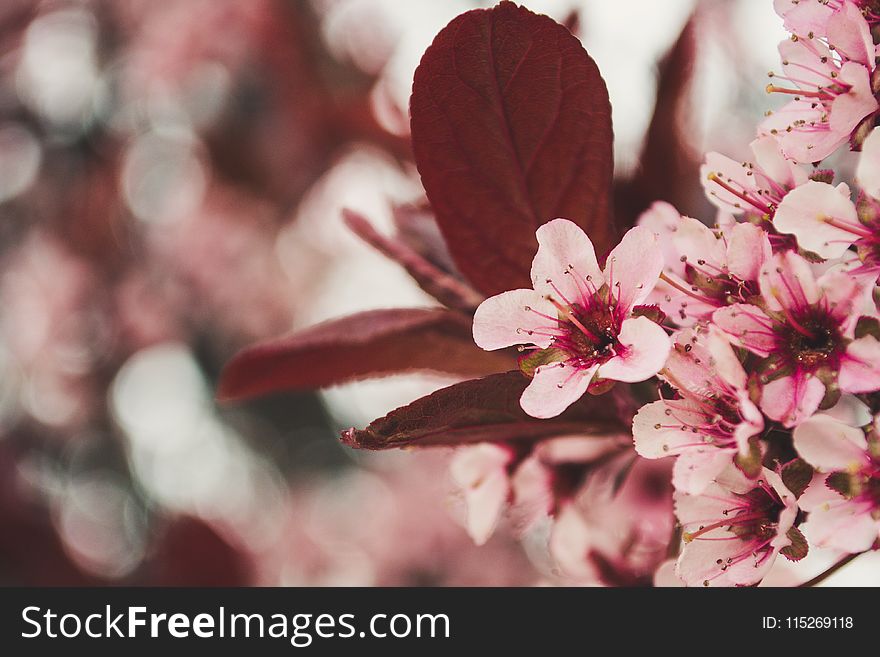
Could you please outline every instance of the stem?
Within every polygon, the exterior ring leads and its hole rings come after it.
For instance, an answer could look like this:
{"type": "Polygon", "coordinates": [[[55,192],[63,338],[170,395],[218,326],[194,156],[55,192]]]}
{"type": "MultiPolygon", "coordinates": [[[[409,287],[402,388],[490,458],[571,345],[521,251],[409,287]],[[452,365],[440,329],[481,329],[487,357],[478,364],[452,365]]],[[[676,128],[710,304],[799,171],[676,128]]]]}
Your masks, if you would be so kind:
{"type": "Polygon", "coordinates": [[[817,585],[852,561],[863,553],[856,553],[847,555],[823,572],[806,582],[799,585],[798,588],[805,588],[812,587],[817,585]]]}

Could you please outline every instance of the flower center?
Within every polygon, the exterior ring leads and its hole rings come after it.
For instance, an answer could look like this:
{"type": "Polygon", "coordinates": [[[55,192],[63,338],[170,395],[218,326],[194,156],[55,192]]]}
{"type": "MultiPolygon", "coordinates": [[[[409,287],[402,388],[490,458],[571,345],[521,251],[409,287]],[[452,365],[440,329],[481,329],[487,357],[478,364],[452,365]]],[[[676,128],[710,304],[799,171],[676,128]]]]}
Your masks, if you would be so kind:
{"type": "Polygon", "coordinates": [[[688,543],[715,529],[725,528],[740,539],[751,544],[756,544],[755,551],[767,546],[775,536],[780,515],[785,506],[774,489],[761,480],[757,487],[744,494],[734,494],[736,501],[722,511],[723,518],[707,525],[701,525],[695,532],[685,532],[683,539],[688,543]]]}
{"type": "Polygon", "coordinates": [[[576,303],[569,308],[570,318],[560,318],[560,327],[565,333],[555,340],[554,346],[563,350],[579,361],[580,365],[587,366],[605,362],[618,353],[620,348],[617,338],[619,331],[618,321],[612,309],[603,304],[588,308],[576,303]]]}
{"type": "Polygon", "coordinates": [[[789,317],[787,322],[779,329],[781,345],[786,356],[793,366],[811,371],[830,363],[839,356],[843,349],[843,340],[837,323],[826,314],[811,310],[804,318],[789,317]]]}

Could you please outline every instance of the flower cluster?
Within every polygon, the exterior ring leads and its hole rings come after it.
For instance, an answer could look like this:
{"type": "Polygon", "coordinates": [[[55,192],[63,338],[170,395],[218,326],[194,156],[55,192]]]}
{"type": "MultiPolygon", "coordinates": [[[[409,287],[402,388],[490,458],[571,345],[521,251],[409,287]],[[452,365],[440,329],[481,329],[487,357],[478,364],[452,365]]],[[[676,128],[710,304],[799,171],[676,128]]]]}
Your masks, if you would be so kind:
{"type": "Polygon", "coordinates": [[[758,125],[749,162],[738,162],[718,153],[708,153],[701,173],[707,197],[720,211],[714,229],[658,201],[603,259],[597,258],[592,241],[575,223],[559,218],[539,227],[530,288],[507,291],[485,300],[474,313],[473,338],[485,350],[519,349],[519,367],[531,380],[519,399],[523,410],[534,418],[555,418],[586,395],[604,396],[625,415],[627,400],[633,402],[632,433],[637,461],[620,435],[562,437],[526,449],[486,444],[459,448],[452,471],[469,505],[469,529],[478,543],[487,539],[506,504],[555,517],[550,544],[560,566],[586,555],[605,580],[635,581],[656,569],[670,552],[676,556],[675,577],[688,586],[753,585],[761,581],[779,555],[792,561],[803,559],[811,545],[856,554],[880,546],[880,184],[880,128],[874,127],[880,108],[872,81],[875,71],[874,27],[880,20],[874,3],[854,0],[777,0],[775,5],[792,37],[779,45],[782,72],[772,73],[768,92],[792,98],[758,125]],[[617,512],[610,518],[584,512],[583,495],[615,497],[623,485],[640,489],[642,495],[615,501],[617,512]],[[855,180],[835,183],[835,171],[817,166],[826,157],[850,148],[855,180]],[[671,470],[645,469],[643,459],[671,459],[671,470]],[[675,489],[645,484],[660,473],[675,489]],[[678,529],[661,518],[673,506],[678,529]],[[609,549],[607,535],[625,537],[609,549]],[[638,497],[638,508],[630,513],[625,506],[638,497]]]}

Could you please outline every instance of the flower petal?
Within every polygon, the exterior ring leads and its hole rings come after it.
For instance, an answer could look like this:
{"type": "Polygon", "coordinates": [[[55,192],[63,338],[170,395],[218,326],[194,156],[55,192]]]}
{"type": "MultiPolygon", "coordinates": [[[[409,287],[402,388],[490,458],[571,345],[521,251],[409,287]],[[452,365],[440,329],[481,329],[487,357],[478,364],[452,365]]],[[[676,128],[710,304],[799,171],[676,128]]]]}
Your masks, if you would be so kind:
{"type": "Polygon", "coordinates": [[[693,444],[702,440],[700,436],[689,430],[689,424],[703,424],[704,414],[697,409],[692,410],[688,408],[689,404],[686,400],[678,400],[668,403],[662,399],[645,405],[638,411],[633,420],[633,436],[636,453],[645,458],[654,459],[677,455],[681,447],[693,444]]]}
{"type": "Polygon", "coordinates": [[[802,528],[806,539],[817,546],[841,550],[850,553],[858,553],[868,550],[880,536],[880,529],[877,522],[872,519],[871,515],[852,503],[841,502],[833,505],[820,507],[812,511],[802,528]]]}
{"type": "Polygon", "coordinates": [[[534,289],[544,295],[549,295],[566,304],[579,302],[587,289],[584,279],[590,278],[592,287],[598,289],[604,282],[596,257],[593,244],[587,235],[577,224],[565,219],[555,219],[544,224],[537,229],[536,236],[539,246],[531,266],[531,278],[534,289]]]}
{"type": "Polygon", "coordinates": [[[863,191],[875,199],[880,199],[880,128],[874,128],[863,142],[856,173],[856,178],[863,191]]]}
{"type": "Polygon", "coordinates": [[[748,304],[735,304],[727,307],[720,308],[713,313],[712,318],[713,323],[727,335],[734,343],[747,349],[760,356],[766,357],[775,349],[776,339],[772,331],[772,321],[759,307],[748,304]]]}
{"type": "Polygon", "coordinates": [[[738,223],[725,232],[727,247],[726,259],[729,272],[743,281],[757,281],[762,264],[772,256],[772,249],[766,231],[751,223],[738,223]]]}
{"type": "Polygon", "coordinates": [[[676,460],[673,470],[673,484],[676,490],[684,492],[690,495],[702,495],[711,483],[731,464],[735,451],[725,449],[701,448],[684,451],[676,460]]]}
{"type": "Polygon", "coordinates": [[[662,251],[656,235],[649,229],[642,226],[636,226],[628,231],[617,246],[610,252],[605,265],[605,280],[609,284],[621,307],[627,310],[640,303],[648,296],[656,284],[664,264],[662,251]]]}
{"type": "Polygon", "coordinates": [[[824,258],[839,258],[859,236],[854,232],[838,226],[852,225],[856,231],[860,226],[855,206],[833,186],[823,182],[810,181],[786,194],[776,211],[773,221],[774,227],[781,232],[795,235],[801,247],[824,258]]]}
{"type": "Polygon", "coordinates": [[[759,285],[764,299],[769,310],[778,312],[784,309],[802,309],[817,302],[820,296],[818,287],[809,264],[805,259],[790,251],[776,254],[764,266],[759,277],[759,285]]]}
{"type": "Polygon", "coordinates": [[[718,268],[725,262],[726,254],[725,244],[714,231],[701,222],[690,217],[683,217],[674,236],[674,243],[681,255],[685,256],[690,263],[697,265],[698,261],[703,260],[718,268]]]}
{"type": "Polygon", "coordinates": [[[566,363],[556,363],[537,367],[532,381],[524,391],[520,399],[520,405],[527,414],[537,418],[548,418],[557,416],[583,395],[586,391],[597,368],[581,369],[566,363]]]}
{"type": "Polygon", "coordinates": [[[510,487],[507,469],[512,457],[511,450],[493,444],[486,443],[457,449],[450,464],[450,473],[455,483],[462,489],[467,509],[467,531],[476,545],[483,545],[492,534],[499,519],[510,494],[510,487]]]}
{"type": "Polygon", "coordinates": [[[549,347],[553,339],[549,332],[557,327],[556,323],[538,314],[556,317],[557,309],[539,293],[533,290],[518,289],[505,292],[484,300],[477,309],[474,316],[473,335],[475,343],[484,350],[493,350],[520,344],[534,344],[542,348],[549,347]]]}
{"type": "Polygon", "coordinates": [[[780,378],[765,385],[762,391],[760,406],[767,416],[782,423],[785,427],[792,427],[800,423],[815,413],[825,395],[825,386],[818,377],[810,376],[798,372],[793,375],[780,378]]]}
{"type": "Polygon", "coordinates": [[[603,378],[630,383],[643,381],[653,376],[663,368],[671,347],[671,340],[664,329],[646,317],[638,317],[624,320],[617,338],[624,349],[623,353],[613,358],[599,367],[599,375],[603,378]]]}
{"type": "Polygon", "coordinates": [[[871,461],[866,452],[867,444],[864,434],[861,429],[851,427],[823,414],[818,414],[804,421],[793,430],[794,446],[800,456],[811,465],[819,470],[827,472],[857,470],[871,461]]]}
{"type": "Polygon", "coordinates": [[[869,334],[859,339],[852,341],[848,346],[845,356],[841,361],[839,379],[838,381],[841,389],[847,392],[854,393],[872,392],[880,389],[880,341],[869,334]]]}

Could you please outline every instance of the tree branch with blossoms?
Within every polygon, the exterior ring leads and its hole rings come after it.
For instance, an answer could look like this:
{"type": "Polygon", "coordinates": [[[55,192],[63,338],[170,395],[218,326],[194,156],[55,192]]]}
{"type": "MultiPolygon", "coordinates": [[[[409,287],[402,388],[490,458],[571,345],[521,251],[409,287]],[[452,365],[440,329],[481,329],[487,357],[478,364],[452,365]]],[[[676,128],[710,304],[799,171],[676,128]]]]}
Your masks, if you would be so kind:
{"type": "Polygon", "coordinates": [[[521,530],[549,521],[548,549],[562,571],[586,582],[712,586],[757,586],[782,559],[796,565],[815,547],[844,555],[827,573],[806,581],[811,586],[880,542],[880,137],[875,35],[880,35],[880,14],[873,1],[778,0],[773,4],[792,36],[778,45],[783,68],[772,74],[767,92],[790,99],[758,124],[747,163],[709,152],[699,173],[707,198],[719,211],[714,226],[681,214],[671,204],[658,200],[624,233],[612,210],[612,129],[608,95],[598,68],[567,28],[510,2],[464,13],[438,34],[415,73],[410,110],[414,156],[442,242],[416,243],[406,231],[384,238],[357,212],[346,215],[352,230],[403,267],[446,308],[385,310],[357,315],[247,349],[231,362],[221,382],[220,396],[234,400],[273,390],[316,387],[409,369],[472,377],[394,411],[362,430],[345,430],[342,441],[352,448],[453,447],[451,473],[468,506],[467,529],[478,544],[486,541],[506,514],[521,530]],[[835,153],[855,160],[855,180],[841,183],[820,161],[835,153]]]}

